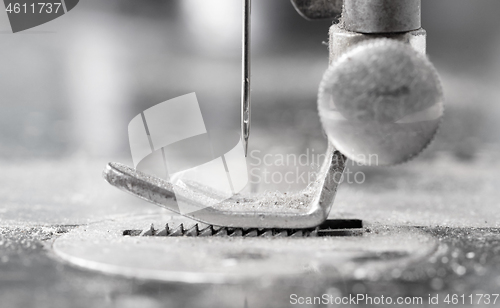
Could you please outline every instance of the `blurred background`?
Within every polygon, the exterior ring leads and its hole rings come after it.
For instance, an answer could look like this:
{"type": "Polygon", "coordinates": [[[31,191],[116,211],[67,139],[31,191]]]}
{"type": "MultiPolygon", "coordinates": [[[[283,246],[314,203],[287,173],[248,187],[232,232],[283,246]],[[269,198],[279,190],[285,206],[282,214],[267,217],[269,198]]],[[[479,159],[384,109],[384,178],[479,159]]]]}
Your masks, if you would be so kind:
{"type": "MultiPolygon", "coordinates": [[[[80,2],[77,8],[66,15],[39,27],[16,34],[11,34],[6,12],[0,12],[0,94],[0,160],[57,159],[76,156],[95,157],[131,163],[127,134],[127,123],[141,111],[168,99],[195,91],[205,112],[213,114],[206,121],[222,122],[229,127],[239,129],[241,2],[234,0],[181,0],[155,1],[113,0],[107,1],[87,0],[80,2]]],[[[446,117],[437,141],[423,157],[430,157],[434,151],[449,151],[461,159],[473,159],[477,151],[489,149],[500,142],[500,86],[500,20],[497,15],[500,10],[500,2],[493,0],[423,0],[423,26],[428,32],[428,52],[443,78],[447,100],[446,117]]],[[[253,127],[250,150],[268,150],[270,145],[278,145],[290,151],[302,152],[307,146],[322,151],[325,143],[316,111],[316,95],[318,86],[327,64],[327,35],[330,21],[309,22],[301,18],[287,0],[275,1],[253,0],[253,127]]]]}
{"type": "MultiPolygon", "coordinates": [[[[132,165],[127,133],[128,122],[141,111],[169,99],[192,92],[197,94],[207,126],[217,124],[239,132],[239,114],[241,59],[241,0],[107,0],[85,0],[67,14],[46,24],[12,35],[6,12],[0,12],[0,164],[5,174],[0,180],[0,199],[4,207],[0,214],[5,219],[51,222],[81,222],[80,217],[96,216],[128,210],[124,203],[135,209],[143,208],[143,203],[116,191],[99,179],[102,169],[110,160],[132,165]],[[59,211],[55,217],[52,209],[57,206],[59,211]]],[[[498,0],[423,0],[423,27],[428,31],[428,54],[442,76],[446,98],[445,119],[435,142],[419,158],[400,168],[361,168],[376,195],[388,189],[394,195],[415,184],[417,178],[445,182],[450,178],[468,184],[474,169],[483,187],[495,173],[489,162],[495,160],[500,147],[500,25],[498,0]],[[425,176],[421,163],[431,163],[437,161],[445,178],[425,176]],[[487,176],[477,173],[476,162],[482,162],[487,176]]],[[[327,40],[330,21],[307,21],[300,17],[288,0],[253,0],[252,129],[249,152],[260,158],[267,154],[324,153],[326,142],[317,113],[316,98],[319,84],[328,62],[327,40]]],[[[341,187],[337,207],[376,206],[372,199],[362,195],[370,188],[352,188],[341,187]]],[[[252,191],[303,189],[306,183],[252,187],[252,191]]],[[[459,182],[447,185],[449,197],[462,187],[459,182]]],[[[305,170],[317,170],[317,166],[299,166],[305,170]]],[[[421,198],[428,198],[429,192],[424,189],[421,198]]],[[[449,202],[442,191],[436,193],[449,202]]],[[[492,212],[489,204],[484,213],[492,212]]],[[[464,208],[464,216],[471,214],[464,208]]]]}

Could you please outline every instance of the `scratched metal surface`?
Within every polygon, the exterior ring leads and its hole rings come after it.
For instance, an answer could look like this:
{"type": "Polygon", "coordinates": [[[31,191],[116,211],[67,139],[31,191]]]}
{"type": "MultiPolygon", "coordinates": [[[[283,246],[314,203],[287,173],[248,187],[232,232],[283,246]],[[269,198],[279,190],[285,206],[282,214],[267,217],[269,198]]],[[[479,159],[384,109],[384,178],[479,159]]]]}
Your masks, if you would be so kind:
{"type": "MultiPolygon", "coordinates": [[[[375,279],[365,279],[362,274],[340,280],[318,273],[273,284],[250,282],[227,285],[165,283],[107,275],[82,269],[63,262],[52,253],[51,246],[54,240],[82,225],[137,215],[153,215],[161,210],[114,189],[101,180],[101,171],[109,160],[130,164],[126,142],[126,120],[151,104],[197,89],[207,101],[222,101],[228,116],[239,111],[230,103],[238,100],[239,55],[218,58],[207,48],[211,61],[203,60],[199,53],[185,51],[200,48],[188,40],[173,48],[169,41],[194,35],[174,31],[170,19],[163,20],[160,13],[145,9],[140,11],[143,17],[130,21],[136,7],[130,1],[114,2],[103,12],[95,12],[96,2],[88,1],[72,13],[72,23],[62,19],[41,29],[61,33],[1,37],[2,69],[6,76],[1,78],[0,137],[0,299],[4,307],[245,307],[245,299],[248,307],[288,307],[290,293],[309,295],[362,293],[397,296],[426,296],[430,293],[497,293],[500,286],[499,250],[500,236],[499,178],[500,112],[498,84],[500,77],[498,18],[499,1],[449,1],[424,2],[424,26],[429,34],[429,52],[442,75],[447,99],[446,117],[436,141],[422,156],[409,164],[388,168],[349,167],[352,172],[363,171],[366,175],[365,184],[341,185],[331,217],[358,218],[379,226],[416,227],[439,241],[439,255],[414,263],[400,271],[387,271],[375,279]],[[213,88],[229,89],[226,94],[211,93],[213,88]],[[30,83],[30,92],[18,87],[21,82],[30,83]],[[93,82],[97,68],[103,78],[93,82]]],[[[302,153],[310,147],[322,152],[326,146],[315,108],[316,89],[326,65],[327,51],[319,42],[327,37],[328,23],[310,24],[298,17],[291,6],[282,21],[287,27],[280,28],[269,18],[263,29],[275,29],[275,34],[256,46],[265,50],[254,60],[254,124],[251,145],[260,151],[302,153]],[[298,33],[279,45],[270,44],[274,39],[286,37],[291,28],[298,33]]],[[[372,256],[367,262],[386,262],[384,254],[372,256]]],[[[298,189],[270,185],[256,190],[298,189]]],[[[168,8],[158,11],[172,16],[168,8]]],[[[269,4],[271,13],[278,4],[269,4]]],[[[237,36],[230,44],[239,45],[237,36]]]]}

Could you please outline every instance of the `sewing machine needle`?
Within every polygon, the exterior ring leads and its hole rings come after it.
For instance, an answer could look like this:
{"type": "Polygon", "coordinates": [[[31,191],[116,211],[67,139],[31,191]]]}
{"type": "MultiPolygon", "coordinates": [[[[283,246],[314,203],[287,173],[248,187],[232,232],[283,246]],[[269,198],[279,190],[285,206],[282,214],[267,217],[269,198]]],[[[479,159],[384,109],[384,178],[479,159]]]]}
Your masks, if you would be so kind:
{"type": "Polygon", "coordinates": [[[248,141],[250,132],[251,110],[250,84],[251,74],[250,62],[251,18],[251,0],[243,0],[243,25],[242,54],[242,87],[241,110],[241,131],[245,154],[247,158],[248,148],[248,141]]]}

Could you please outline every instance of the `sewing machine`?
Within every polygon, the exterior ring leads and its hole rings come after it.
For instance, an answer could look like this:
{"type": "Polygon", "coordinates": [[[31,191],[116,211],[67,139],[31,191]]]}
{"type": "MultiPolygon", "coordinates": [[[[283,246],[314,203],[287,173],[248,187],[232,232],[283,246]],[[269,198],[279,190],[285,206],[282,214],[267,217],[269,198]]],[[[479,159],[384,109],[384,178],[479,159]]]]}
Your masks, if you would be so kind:
{"type": "MultiPolygon", "coordinates": [[[[421,26],[421,3],[417,0],[293,0],[292,4],[302,16],[310,20],[322,19],[333,20],[334,24],[323,27],[328,49],[316,81],[310,83],[306,111],[294,108],[295,101],[272,105],[263,112],[258,102],[253,102],[252,137],[246,136],[250,161],[252,148],[265,148],[285,138],[277,134],[270,142],[262,140],[259,114],[274,110],[269,118],[289,111],[306,116],[292,123],[305,133],[289,139],[304,144],[312,138],[328,145],[312,180],[298,190],[255,192],[250,189],[210,207],[179,215],[178,196],[197,206],[202,206],[208,192],[203,187],[187,188],[179,194],[171,181],[142,172],[129,164],[111,163],[106,166],[103,176],[108,183],[135,196],[130,196],[109,186],[99,178],[104,160],[75,158],[13,165],[4,161],[4,211],[0,211],[3,223],[0,261],[5,263],[3,301],[14,305],[54,307],[75,304],[82,306],[207,307],[285,307],[299,305],[335,307],[348,304],[369,306],[397,304],[413,306],[462,304],[469,306],[493,303],[499,285],[498,248],[498,162],[496,150],[472,151],[474,142],[458,136],[456,142],[465,146],[450,151],[438,137],[436,148],[425,151],[435,136],[443,115],[444,87],[450,100],[451,126],[443,125],[444,136],[479,124],[468,117],[475,109],[457,109],[455,102],[462,96],[469,103],[471,89],[480,86],[469,80],[457,82],[445,71],[444,84],[426,55],[426,33],[421,26]],[[351,183],[341,181],[356,171],[365,176],[364,181],[351,183]],[[318,121],[318,127],[305,125],[312,119],[318,121]],[[25,188],[10,190],[12,183],[25,188]]],[[[250,61],[243,61],[242,132],[249,132],[249,112],[250,61]]],[[[126,116],[117,111],[106,113],[106,119],[133,116],[132,111],[126,116]]],[[[86,58],[97,53],[93,48],[86,58]]],[[[488,99],[496,97],[492,89],[488,99]]],[[[496,111],[490,107],[492,119],[496,111]]]]}
{"type": "MultiPolygon", "coordinates": [[[[230,198],[235,192],[219,198],[214,197],[220,187],[212,187],[210,183],[189,185],[182,181],[176,182],[142,173],[138,166],[142,158],[161,150],[167,171],[173,169],[167,144],[159,144],[161,139],[176,140],[176,136],[165,136],[170,128],[163,128],[158,132],[143,128],[162,122],[159,109],[149,109],[133,120],[129,126],[130,141],[132,153],[146,153],[134,160],[135,170],[122,164],[110,163],[103,174],[106,181],[119,188],[167,209],[208,225],[204,229],[219,227],[243,228],[241,234],[261,227],[263,234],[273,229],[283,230],[308,229],[320,226],[328,218],[345,165],[346,157],[358,163],[369,165],[393,165],[405,162],[416,156],[430,143],[437,131],[443,114],[443,93],[440,79],[434,67],[426,57],[426,32],[421,28],[420,17],[421,0],[402,1],[378,0],[357,2],[348,0],[343,3],[343,21],[330,27],[330,66],[324,76],[319,88],[318,105],[319,114],[330,144],[324,162],[313,183],[300,192],[281,198],[274,196],[239,196],[230,198]],[[191,210],[183,212],[181,204],[186,204],[191,210]],[[209,198],[221,201],[207,205],[209,198]],[[131,127],[139,126],[141,132],[132,131],[131,127]],[[305,204],[298,212],[295,204],[305,204]],[[144,147],[140,148],[135,145],[143,143],[144,147]]],[[[243,4],[243,32],[241,124],[241,135],[245,156],[247,156],[250,127],[250,23],[251,1],[245,0],[243,4]]],[[[338,2],[312,1],[298,1],[293,3],[300,13],[309,18],[319,18],[335,16],[339,9],[338,2]]],[[[214,182],[217,171],[211,169],[206,176],[200,172],[190,176],[190,180],[198,182],[205,176],[211,177],[210,182],[214,182]]],[[[222,155],[223,165],[238,165],[237,159],[227,163],[228,155],[222,155]]],[[[169,231],[168,225],[162,234],[184,234],[184,230],[169,231]]],[[[197,224],[189,233],[197,236],[199,232],[197,224]]],[[[232,179],[240,177],[225,167],[232,179]]],[[[217,161],[217,155],[205,161],[217,161]]],[[[179,104],[172,101],[162,104],[179,104]]],[[[194,142],[201,147],[201,142],[194,142]]]]}

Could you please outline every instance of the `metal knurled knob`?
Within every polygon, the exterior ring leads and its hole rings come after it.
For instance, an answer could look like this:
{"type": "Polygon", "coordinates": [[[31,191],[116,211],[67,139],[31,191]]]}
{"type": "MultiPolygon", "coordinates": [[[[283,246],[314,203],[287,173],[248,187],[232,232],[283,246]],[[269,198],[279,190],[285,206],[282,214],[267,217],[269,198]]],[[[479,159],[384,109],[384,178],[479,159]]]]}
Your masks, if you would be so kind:
{"type": "Polygon", "coordinates": [[[326,72],[320,85],[318,104],[321,121],[329,139],[338,150],[351,159],[369,165],[390,165],[402,163],[416,156],[430,143],[437,131],[443,114],[443,93],[440,79],[434,67],[425,55],[417,52],[407,44],[388,39],[375,39],[358,44],[332,64],[326,72]]]}

